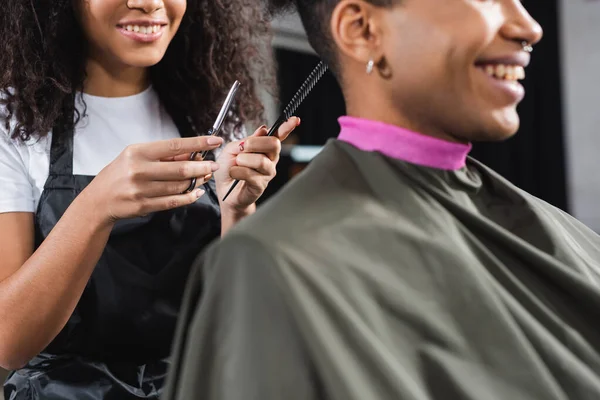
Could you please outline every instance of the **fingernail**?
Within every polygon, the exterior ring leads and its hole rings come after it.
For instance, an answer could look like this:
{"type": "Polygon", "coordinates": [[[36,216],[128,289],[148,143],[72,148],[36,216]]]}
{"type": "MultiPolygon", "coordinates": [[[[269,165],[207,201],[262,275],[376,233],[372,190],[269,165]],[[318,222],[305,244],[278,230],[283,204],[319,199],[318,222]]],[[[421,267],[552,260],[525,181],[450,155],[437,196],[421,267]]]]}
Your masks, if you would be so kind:
{"type": "Polygon", "coordinates": [[[297,125],[295,126],[300,126],[301,122],[301,120],[298,116],[297,119],[297,125]]]}
{"type": "Polygon", "coordinates": [[[220,168],[220,165],[218,163],[214,162],[212,162],[211,165],[211,171],[215,172],[216,171],[220,168]]]}
{"type": "Polygon", "coordinates": [[[263,130],[261,129],[267,129],[267,126],[266,125],[262,125],[259,129],[263,130]]]}
{"type": "Polygon", "coordinates": [[[209,137],[207,140],[207,144],[212,145],[217,145],[222,143],[222,139],[218,137],[209,137]]]}
{"type": "Polygon", "coordinates": [[[244,151],[244,146],[245,142],[243,140],[239,145],[239,147],[240,151],[244,151]]]}
{"type": "Polygon", "coordinates": [[[197,189],[195,193],[197,198],[200,198],[205,192],[205,191],[201,189],[197,189]]]}

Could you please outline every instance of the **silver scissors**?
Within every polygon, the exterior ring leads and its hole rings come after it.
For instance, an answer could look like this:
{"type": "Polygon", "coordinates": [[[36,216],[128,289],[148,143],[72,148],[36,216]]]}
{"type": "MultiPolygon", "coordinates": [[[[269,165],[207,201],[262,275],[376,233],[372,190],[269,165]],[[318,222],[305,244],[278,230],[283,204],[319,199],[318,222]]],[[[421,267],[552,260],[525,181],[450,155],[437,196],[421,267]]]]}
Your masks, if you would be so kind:
{"type": "MultiPolygon", "coordinates": [[[[206,135],[209,136],[216,136],[219,132],[233,102],[236,93],[240,85],[240,82],[236,80],[232,86],[227,96],[215,121],[212,127],[208,131],[206,135]]],[[[196,187],[197,179],[195,176],[191,181],[191,183],[184,193],[188,193],[192,191],[196,187]]],[[[196,158],[198,152],[193,152],[190,156],[189,160],[192,161],[196,158]]],[[[201,154],[202,161],[208,153],[208,150],[204,150],[201,154]]]]}

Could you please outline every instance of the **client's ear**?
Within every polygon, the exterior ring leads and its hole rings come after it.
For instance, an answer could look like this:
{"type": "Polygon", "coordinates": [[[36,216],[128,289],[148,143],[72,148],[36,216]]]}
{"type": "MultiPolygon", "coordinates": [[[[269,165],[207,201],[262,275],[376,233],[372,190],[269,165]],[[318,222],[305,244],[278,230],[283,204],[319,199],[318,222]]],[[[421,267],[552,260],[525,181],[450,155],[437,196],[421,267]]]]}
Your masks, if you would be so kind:
{"type": "Polygon", "coordinates": [[[337,5],[332,14],[330,22],[331,35],[338,49],[339,56],[350,58],[360,64],[362,69],[372,59],[377,65],[384,56],[382,45],[381,14],[377,7],[363,0],[342,0],[337,5]]]}

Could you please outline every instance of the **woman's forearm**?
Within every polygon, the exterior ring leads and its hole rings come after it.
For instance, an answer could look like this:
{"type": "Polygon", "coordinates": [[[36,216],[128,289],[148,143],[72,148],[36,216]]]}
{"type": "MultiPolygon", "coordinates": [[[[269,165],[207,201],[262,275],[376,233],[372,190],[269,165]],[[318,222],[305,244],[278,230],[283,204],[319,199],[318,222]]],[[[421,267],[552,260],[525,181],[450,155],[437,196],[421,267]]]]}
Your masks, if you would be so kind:
{"type": "Polygon", "coordinates": [[[105,247],[113,225],[97,214],[98,208],[94,206],[93,194],[84,191],[71,205],[42,244],[16,272],[0,283],[0,362],[0,366],[10,369],[19,368],[46,347],[58,334],[70,318],[105,247]]]}

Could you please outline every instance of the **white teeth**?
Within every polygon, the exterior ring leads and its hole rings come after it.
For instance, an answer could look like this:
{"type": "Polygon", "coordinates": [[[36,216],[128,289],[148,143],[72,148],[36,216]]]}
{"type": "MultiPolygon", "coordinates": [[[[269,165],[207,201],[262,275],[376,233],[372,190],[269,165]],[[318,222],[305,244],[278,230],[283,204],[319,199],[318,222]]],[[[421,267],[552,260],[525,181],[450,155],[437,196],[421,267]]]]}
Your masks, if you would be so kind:
{"type": "Polygon", "coordinates": [[[493,64],[488,64],[483,67],[484,72],[488,75],[495,78],[500,79],[512,81],[521,80],[525,78],[525,72],[524,67],[516,65],[493,64]]]}
{"type": "Polygon", "coordinates": [[[507,66],[506,69],[506,74],[505,78],[508,80],[515,80],[516,77],[515,72],[515,67],[513,66],[507,66]]]}
{"type": "Polygon", "coordinates": [[[525,69],[521,66],[517,66],[515,69],[516,79],[519,80],[525,79],[525,69]]]}
{"type": "Polygon", "coordinates": [[[148,35],[152,33],[156,33],[160,31],[161,27],[160,25],[145,26],[135,25],[124,25],[126,26],[122,26],[122,28],[129,32],[133,32],[140,33],[144,35],[148,35]]]}
{"type": "Polygon", "coordinates": [[[132,25],[129,25],[122,27],[126,30],[130,32],[134,32],[144,34],[149,34],[156,33],[160,31],[161,27],[160,25],[146,26],[132,25]]]}
{"type": "Polygon", "coordinates": [[[495,73],[496,77],[500,78],[504,78],[504,77],[506,73],[506,66],[502,64],[497,64],[495,70],[496,68],[495,73]]]}

